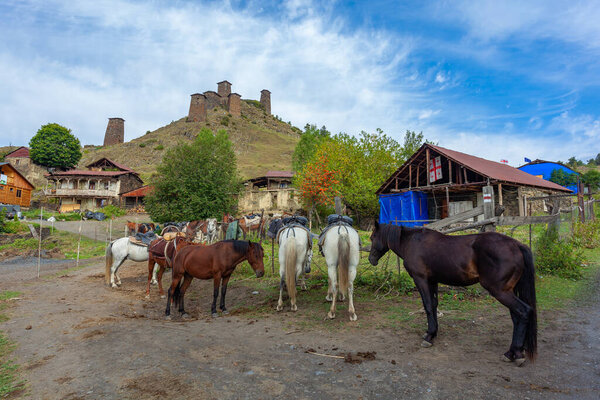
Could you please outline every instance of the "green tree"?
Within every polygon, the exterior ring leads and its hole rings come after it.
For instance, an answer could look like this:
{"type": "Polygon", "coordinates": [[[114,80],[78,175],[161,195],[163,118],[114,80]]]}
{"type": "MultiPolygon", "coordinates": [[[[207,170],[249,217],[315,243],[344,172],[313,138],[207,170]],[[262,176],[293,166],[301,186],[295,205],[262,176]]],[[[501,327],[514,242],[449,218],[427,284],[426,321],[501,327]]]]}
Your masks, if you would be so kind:
{"type": "Polygon", "coordinates": [[[578,175],[574,173],[570,174],[561,169],[557,168],[551,172],[550,181],[558,184],[562,186],[573,185],[571,184],[576,184],[578,179],[578,175]]]}
{"type": "Polygon", "coordinates": [[[71,130],[56,123],[49,123],[41,127],[33,138],[29,141],[30,151],[30,158],[36,164],[48,167],[68,169],[76,165],[82,157],[80,141],[71,133],[71,130]]]}
{"type": "Polygon", "coordinates": [[[292,156],[292,169],[297,172],[301,171],[307,162],[313,159],[317,148],[321,142],[325,141],[330,138],[330,133],[325,126],[319,129],[314,125],[306,124],[305,129],[296,147],[292,156]]]}
{"type": "Polygon", "coordinates": [[[596,190],[600,188],[600,171],[593,169],[588,171],[582,175],[582,180],[585,185],[589,186],[591,190],[596,190]]]}
{"type": "Polygon", "coordinates": [[[595,161],[596,165],[600,165],[600,154],[599,152],[595,158],[595,161]]]}
{"type": "Polygon", "coordinates": [[[146,197],[146,208],[153,219],[158,222],[175,221],[187,221],[215,217],[220,218],[223,213],[234,212],[237,202],[236,196],[240,192],[241,186],[236,167],[236,159],[232,144],[224,130],[220,130],[214,135],[208,128],[203,128],[191,144],[181,144],[170,149],[165,155],[161,163],[157,168],[157,173],[150,179],[155,190],[146,197]]]}
{"type": "Polygon", "coordinates": [[[400,159],[402,163],[412,156],[424,143],[428,143],[432,144],[434,143],[424,140],[423,132],[417,133],[413,131],[407,130],[404,137],[404,142],[402,148],[401,155],[400,159]]]}

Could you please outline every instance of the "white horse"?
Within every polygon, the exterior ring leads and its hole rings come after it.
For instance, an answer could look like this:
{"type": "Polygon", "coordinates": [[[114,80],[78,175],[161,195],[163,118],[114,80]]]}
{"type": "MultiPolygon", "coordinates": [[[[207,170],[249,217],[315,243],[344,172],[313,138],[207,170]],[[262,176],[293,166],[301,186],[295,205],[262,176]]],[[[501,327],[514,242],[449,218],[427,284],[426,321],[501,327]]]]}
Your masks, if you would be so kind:
{"type": "MultiPolygon", "coordinates": [[[[147,261],[148,259],[148,247],[134,244],[129,241],[129,237],[123,237],[112,242],[107,246],[106,253],[105,278],[107,284],[109,284],[114,288],[121,285],[121,281],[117,273],[118,269],[126,259],[138,262],[147,261]]],[[[157,269],[155,264],[154,273],[154,281],[157,269]]]]}
{"type": "Polygon", "coordinates": [[[286,287],[290,299],[292,311],[297,311],[296,300],[296,282],[298,278],[304,271],[305,266],[310,257],[311,250],[309,247],[309,232],[305,229],[296,226],[294,227],[283,228],[279,234],[279,243],[280,285],[280,295],[277,307],[277,311],[283,310],[283,301],[282,299],[284,286],[286,287]]]}
{"type": "Polygon", "coordinates": [[[206,241],[206,242],[209,246],[217,241],[217,227],[218,227],[216,218],[210,218],[206,220],[207,224],[206,241]]]}
{"type": "Polygon", "coordinates": [[[356,321],[357,319],[353,302],[353,282],[356,276],[357,268],[360,258],[360,253],[359,236],[356,230],[348,226],[332,226],[325,234],[322,250],[328,267],[328,277],[329,285],[326,300],[331,302],[331,308],[327,315],[331,319],[335,319],[335,305],[338,292],[338,276],[339,278],[339,293],[340,301],[344,299],[344,296],[347,291],[349,302],[348,309],[348,313],[350,321],[356,321]]]}

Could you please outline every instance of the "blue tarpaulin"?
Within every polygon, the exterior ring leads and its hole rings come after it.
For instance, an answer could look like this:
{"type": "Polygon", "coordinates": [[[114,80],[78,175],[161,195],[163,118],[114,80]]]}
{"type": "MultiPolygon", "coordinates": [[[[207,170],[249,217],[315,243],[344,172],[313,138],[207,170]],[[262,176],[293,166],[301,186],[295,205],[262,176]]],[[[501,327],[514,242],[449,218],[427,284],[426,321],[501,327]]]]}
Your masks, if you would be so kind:
{"type": "Polygon", "coordinates": [[[379,222],[382,223],[399,225],[412,227],[413,226],[421,226],[425,224],[428,219],[428,213],[427,196],[425,193],[416,191],[408,191],[403,193],[393,194],[383,194],[379,196],[380,211],[379,222]],[[422,221],[420,222],[408,222],[410,221],[422,221]]]}
{"type": "MultiPolygon", "coordinates": [[[[551,162],[541,162],[539,163],[526,165],[519,167],[519,169],[532,175],[539,176],[546,180],[550,180],[551,175],[553,170],[557,169],[561,170],[567,174],[577,174],[574,170],[560,164],[551,162]]],[[[564,186],[571,190],[575,193],[577,193],[577,185],[575,184],[564,186]]]]}

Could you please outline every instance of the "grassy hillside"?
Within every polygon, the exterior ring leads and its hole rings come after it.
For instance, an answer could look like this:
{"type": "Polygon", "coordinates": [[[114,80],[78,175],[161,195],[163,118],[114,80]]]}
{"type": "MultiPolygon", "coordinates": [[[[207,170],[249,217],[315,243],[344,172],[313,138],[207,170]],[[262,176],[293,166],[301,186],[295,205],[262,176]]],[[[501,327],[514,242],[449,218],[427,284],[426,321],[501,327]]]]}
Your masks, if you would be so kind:
{"type": "Polygon", "coordinates": [[[180,143],[191,141],[200,129],[207,127],[213,131],[225,129],[233,143],[237,158],[238,168],[242,177],[249,178],[262,175],[268,170],[291,170],[291,159],[295,146],[299,139],[300,130],[265,113],[257,101],[243,100],[241,106],[241,117],[232,117],[225,109],[217,108],[208,111],[207,121],[199,123],[195,122],[187,122],[185,117],[156,130],[125,143],[106,147],[86,148],[79,166],[81,167],[101,157],[108,157],[137,171],[145,182],[149,179],[167,149],[180,143]]]}

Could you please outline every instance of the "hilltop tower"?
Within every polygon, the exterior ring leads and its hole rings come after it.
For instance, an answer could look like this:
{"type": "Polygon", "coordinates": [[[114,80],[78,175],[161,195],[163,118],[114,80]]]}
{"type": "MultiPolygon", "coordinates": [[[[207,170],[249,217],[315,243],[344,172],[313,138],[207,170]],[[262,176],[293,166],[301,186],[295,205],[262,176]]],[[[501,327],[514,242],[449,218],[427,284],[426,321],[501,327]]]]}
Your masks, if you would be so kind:
{"type": "Polygon", "coordinates": [[[268,89],[263,89],[261,92],[260,102],[263,106],[265,110],[266,113],[270,115],[271,113],[271,93],[268,89]]]}
{"type": "Polygon", "coordinates": [[[218,95],[224,98],[225,98],[231,94],[231,86],[232,84],[226,80],[217,83],[218,87],[218,95]]]}
{"type": "Polygon", "coordinates": [[[241,116],[241,95],[240,95],[236,93],[230,93],[228,96],[228,101],[227,105],[228,111],[232,116],[241,116]]]}
{"type": "Polygon", "coordinates": [[[206,107],[206,97],[202,94],[196,93],[191,95],[191,99],[189,111],[187,120],[190,122],[201,122],[206,120],[206,116],[207,112],[206,107]]]}
{"type": "Polygon", "coordinates": [[[125,119],[118,117],[114,118],[109,118],[108,124],[106,130],[104,141],[104,146],[108,146],[125,142],[124,141],[124,125],[125,119]]]}

